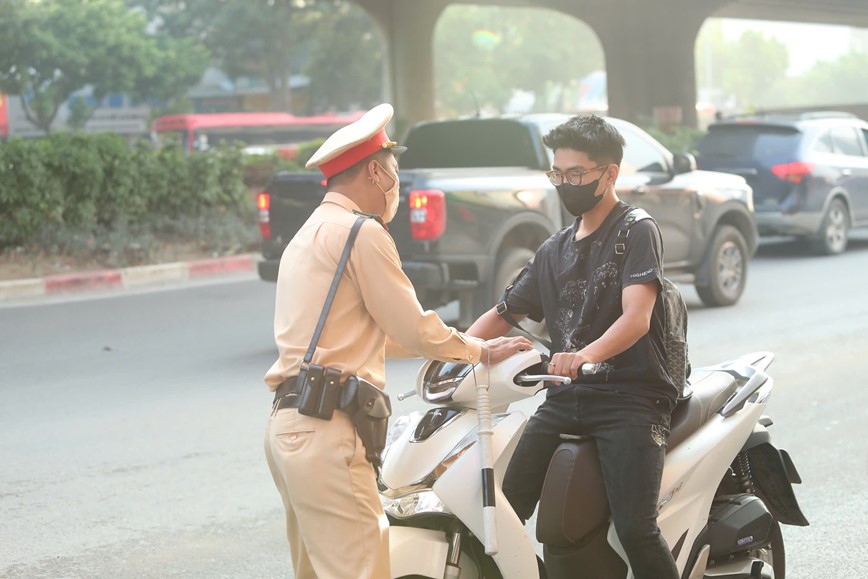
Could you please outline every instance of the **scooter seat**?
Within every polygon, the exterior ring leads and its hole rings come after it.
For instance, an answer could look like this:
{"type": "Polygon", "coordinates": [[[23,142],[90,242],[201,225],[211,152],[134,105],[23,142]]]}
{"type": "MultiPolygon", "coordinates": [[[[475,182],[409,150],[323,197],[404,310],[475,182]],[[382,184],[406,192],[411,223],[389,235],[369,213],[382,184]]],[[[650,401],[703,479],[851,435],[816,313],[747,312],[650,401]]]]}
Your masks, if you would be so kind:
{"type": "Polygon", "coordinates": [[[602,477],[597,450],[592,438],[588,436],[561,436],[566,440],[556,449],[548,468],[539,504],[536,533],[538,541],[549,546],[566,547],[584,543],[598,530],[609,520],[610,509],[602,477]]]}
{"type": "Polygon", "coordinates": [[[710,372],[697,376],[691,381],[693,393],[689,398],[679,401],[672,414],[670,428],[670,433],[667,444],[669,450],[674,448],[701,427],[716,412],[721,409],[737,389],[737,383],[734,377],[724,372],[710,372]]]}
{"type": "MultiPolygon", "coordinates": [[[[605,531],[610,511],[600,468],[597,450],[592,437],[561,435],[563,441],[556,450],[547,471],[537,516],[537,539],[549,548],[587,548],[598,552],[605,547],[605,531]]],[[[668,448],[671,450],[697,430],[717,411],[722,408],[737,389],[737,381],[728,373],[711,371],[696,374],[692,381],[692,394],[687,398],[679,401],[672,415],[668,448]]]]}

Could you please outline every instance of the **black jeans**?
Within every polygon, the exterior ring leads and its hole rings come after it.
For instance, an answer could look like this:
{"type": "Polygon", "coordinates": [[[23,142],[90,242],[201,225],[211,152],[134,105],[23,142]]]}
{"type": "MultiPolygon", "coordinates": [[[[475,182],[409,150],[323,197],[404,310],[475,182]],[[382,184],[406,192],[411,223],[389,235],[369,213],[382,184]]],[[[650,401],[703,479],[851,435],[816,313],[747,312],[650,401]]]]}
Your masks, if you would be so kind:
{"type": "Polygon", "coordinates": [[[665,398],[650,398],[614,391],[577,386],[547,398],[530,419],[505,475],[503,491],[518,515],[524,522],[531,516],[540,497],[549,462],[561,441],[560,434],[589,435],[595,440],[601,464],[603,477],[616,531],[628,557],[636,579],[678,579],[678,573],[673,557],[657,526],[657,506],[673,401],[665,398]]]}

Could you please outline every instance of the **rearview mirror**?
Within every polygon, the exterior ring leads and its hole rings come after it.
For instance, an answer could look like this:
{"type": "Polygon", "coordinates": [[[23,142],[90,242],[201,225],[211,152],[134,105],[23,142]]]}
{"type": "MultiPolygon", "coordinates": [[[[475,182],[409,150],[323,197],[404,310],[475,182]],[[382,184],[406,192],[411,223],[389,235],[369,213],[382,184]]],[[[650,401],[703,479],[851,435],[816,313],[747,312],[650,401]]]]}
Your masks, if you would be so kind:
{"type": "Polygon", "coordinates": [[[693,171],[697,169],[697,163],[695,157],[689,153],[685,152],[675,154],[673,160],[674,170],[675,174],[681,174],[693,171]]]}

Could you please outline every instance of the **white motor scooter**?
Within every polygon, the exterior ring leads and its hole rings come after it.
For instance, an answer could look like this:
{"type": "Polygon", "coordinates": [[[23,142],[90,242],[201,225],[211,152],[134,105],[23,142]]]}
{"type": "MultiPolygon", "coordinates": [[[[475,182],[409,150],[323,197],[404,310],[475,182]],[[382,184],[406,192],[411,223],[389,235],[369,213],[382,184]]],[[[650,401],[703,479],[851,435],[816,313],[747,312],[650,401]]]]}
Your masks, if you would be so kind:
{"type": "MultiPolygon", "coordinates": [[[[544,563],[538,557],[532,540],[500,489],[503,476],[525,426],[527,417],[519,411],[506,411],[510,403],[531,397],[563,377],[544,375],[547,359],[532,349],[491,366],[429,361],[420,369],[415,392],[435,408],[396,420],[380,476],[381,499],[391,524],[390,539],[392,577],[469,578],[482,577],[600,579],[631,579],[633,575],[611,522],[594,443],[590,438],[565,436],[549,467],[537,516],[537,538],[543,545],[544,563]]],[[[780,524],[808,525],[793,494],[792,484],[802,482],[788,454],[772,445],[767,427],[773,423],[763,413],[774,382],[765,372],[774,357],[770,352],[742,356],[716,366],[696,369],[691,376],[692,393],[674,409],[660,496],[658,525],[674,556],[682,578],[783,579],[786,570],[780,524]]],[[[586,365],[581,372],[593,373],[593,367],[586,365]]]]}

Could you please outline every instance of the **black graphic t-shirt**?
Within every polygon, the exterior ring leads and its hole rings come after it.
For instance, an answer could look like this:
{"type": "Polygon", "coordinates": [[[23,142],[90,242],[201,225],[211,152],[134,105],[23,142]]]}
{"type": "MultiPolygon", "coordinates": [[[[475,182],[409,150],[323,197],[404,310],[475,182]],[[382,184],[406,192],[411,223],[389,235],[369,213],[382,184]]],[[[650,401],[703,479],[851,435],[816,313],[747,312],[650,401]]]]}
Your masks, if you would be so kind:
{"type": "MultiPolygon", "coordinates": [[[[602,336],[622,314],[622,289],[631,285],[655,282],[659,285],[662,278],[662,241],[656,224],[650,218],[635,222],[629,230],[623,262],[623,271],[619,271],[615,256],[616,239],[624,218],[631,207],[619,201],[596,231],[586,238],[574,241],[580,218],[572,225],[557,232],[542,245],[506,298],[508,312],[524,314],[537,321],[546,320],[554,353],[578,351],[602,336]]],[[[624,352],[603,362],[603,370],[594,376],[580,376],[574,383],[651,397],[676,398],[677,392],[664,368],[664,335],[662,298],[659,293],[653,309],[649,332],[624,352]]],[[[548,389],[549,396],[572,386],[558,386],[548,389]]]]}

